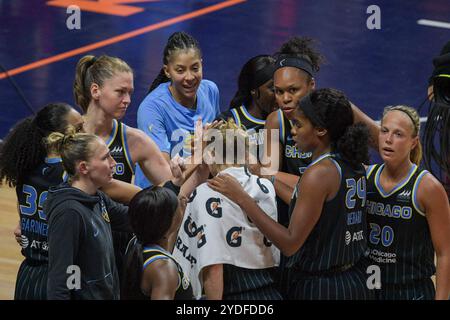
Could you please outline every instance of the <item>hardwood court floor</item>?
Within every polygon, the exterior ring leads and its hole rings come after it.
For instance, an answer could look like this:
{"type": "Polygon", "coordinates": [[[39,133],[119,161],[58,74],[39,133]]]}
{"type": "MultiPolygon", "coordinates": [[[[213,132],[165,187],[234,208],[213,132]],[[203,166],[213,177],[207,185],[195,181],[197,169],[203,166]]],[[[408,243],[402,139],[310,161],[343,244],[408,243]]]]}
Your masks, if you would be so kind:
{"type": "Polygon", "coordinates": [[[0,300],[11,300],[14,296],[14,291],[17,272],[23,257],[20,252],[20,248],[14,237],[13,232],[18,223],[17,202],[16,194],[14,189],[3,185],[0,188],[0,300]]]}

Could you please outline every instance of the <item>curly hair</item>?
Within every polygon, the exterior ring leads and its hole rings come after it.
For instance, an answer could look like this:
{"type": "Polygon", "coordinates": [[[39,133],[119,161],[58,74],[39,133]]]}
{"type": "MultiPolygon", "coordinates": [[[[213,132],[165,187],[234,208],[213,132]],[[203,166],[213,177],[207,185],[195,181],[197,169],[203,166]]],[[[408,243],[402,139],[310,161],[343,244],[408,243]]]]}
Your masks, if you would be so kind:
{"type": "Polygon", "coordinates": [[[31,171],[44,161],[48,150],[43,140],[52,132],[64,133],[68,124],[66,118],[68,114],[73,108],[69,105],[65,103],[53,103],[47,105],[43,108],[33,117],[29,117],[18,122],[11,130],[4,140],[0,150],[0,185],[4,178],[10,187],[15,187],[23,183],[24,179],[29,175],[31,171]]]}

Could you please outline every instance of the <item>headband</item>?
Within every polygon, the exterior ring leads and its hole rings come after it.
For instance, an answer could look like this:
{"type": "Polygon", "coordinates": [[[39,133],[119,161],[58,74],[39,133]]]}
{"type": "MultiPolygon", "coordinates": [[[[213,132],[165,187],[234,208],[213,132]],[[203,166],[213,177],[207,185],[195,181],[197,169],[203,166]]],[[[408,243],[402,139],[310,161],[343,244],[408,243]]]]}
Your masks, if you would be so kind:
{"type": "Polygon", "coordinates": [[[273,74],[275,70],[275,66],[271,63],[270,63],[263,68],[255,72],[255,74],[253,78],[250,82],[250,88],[251,90],[256,89],[265,83],[273,78],[273,74]]]}
{"type": "Polygon", "coordinates": [[[308,95],[301,99],[299,103],[299,108],[312,123],[320,127],[325,128],[326,128],[326,125],[323,120],[319,118],[318,114],[316,112],[316,108],[313,104],[310,98],[310,94],[308,94],[308,95]]]}
{"type": "Polygon", "coordinates": [[[438,78],[443,77],[446,75],[450,74],[450,51],[449,53],[445,53],[441,55],[434,58],[433,61],[434,69],[430,78],[429,79],[429,85],[431,85],[434,78],[438,78]]]}
{"type": "Polygon", "coordinates": [[[312,78],[314,73],[312,63],[304,58],[293,56],[291,56],[281,55],[277,60],[275,64],[275,68],[274,72],[280,68],[287,67],[292,67],[300,69],[304,71],[310,75],[312,78]]]}

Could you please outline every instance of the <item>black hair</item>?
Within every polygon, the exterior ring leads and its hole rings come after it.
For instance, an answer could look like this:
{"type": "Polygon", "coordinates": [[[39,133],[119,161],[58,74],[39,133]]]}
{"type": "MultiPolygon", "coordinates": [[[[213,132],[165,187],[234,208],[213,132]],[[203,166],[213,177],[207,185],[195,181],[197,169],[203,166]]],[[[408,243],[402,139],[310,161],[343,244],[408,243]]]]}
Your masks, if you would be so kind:
{"type": "MultiPolygon", "coordinates": [[[[430,102],[428,113],[423,132],[423,158],[425,167],[431,172],[449,189],[447,180],[450,175],[450,84],[450,80],[447,76],[450,72],[450,40],[441,49],[440,55],[433,59],[434,70],[429,80],[429,85],[433,85],[433,98],[430,102]]],[[[424,102],[419,108],[420,110],[424,102]]]]}
{"type": "MultiPolygon", "coordinates": [[[[279,51],[275,53],[274,58],[278,59],[289,56],[292,57],[296,57],[304,59],[310,63],[314,72],[318,72],[320,70],[320,66],[323,62],[324,58],[315,48],[315,42],[312,38],[304,37],[297,37],[297,36],[290,39],[281,46],[279,51]]],[[[308,73],[308,81],[312,80],[311,76],[308,73]]]]}
{"type": "Polygon", "coordinates": [[[121,290],[122,299],[137,299],[141,297],[141,286],[143,262],[142,252],[145,245],[155,244],[165,236],[170,227],[175,216],[178,205],[178,199],[174,192],[166,188],[157,186],[153,186],[142,190],[133,197],[129,204],[128,216],[135,236],[130,242],[127,248],[124,265],[124,271],[121,290]]]}
{"type": "MultiPolygon", "coordinates": [[[[358,123],[354,124],[354,117],[350,102],[343,93],[335,89],[327,88],[312,91],[309,96],[310,100],[314,107],[315,114],[320,120],[324,124],[330,138],[331,148],[333,152],[339,153],[342,158],[349,163],[352,167],[356,168],[362,164],[369,162],[369,153],[368,149],[369,135],[368,128],[362,123],[358,123]]],[[[319,126],[311,118],[310,120],[314,126],[319,126]]]]}
{"type": "Polygon", "coordinates": [[[238,89],[230,103],[230,109],[239,107],[242,105],[248,106],[252,103],[252,99],[251,90],[255,89],[254,85],[256,73],[266,67],[274,64],[274,59],[269,55],[259,55],[252,58],[245,63],[240,72],[238,80],[238,89]]]}
{"type": "Polygon", "coordinates": [[[68,126],[65,133],[55,132],[51,133],[45,140],[47,147],[55,150],[60,156],[62,160],[63,166],[69,177],[69,184],[80,177],[77,174],[77,165],[79,161],[87,161],[94,155],[97,146],[95,143],[99,142],[100,138],[96,135],[85,133],[77,133],[74,126],[68,126]]]}
{"type": "Polygon", "coordinates": [[[448,59],[444,59],[447,60],[447,63],[441,59],[446,57],[444,56],[450,53],[450,41],[448,41],[443,47],[440,52],[439,56],[435,57],[433,60],[434,69],[431,75],[428,80],[428,86],[433,85],[433,81],[436,75],[440,73],[448,73],[450,65],[449,67],[448,59]]]}
{"type": "Polygon", "coordinates": [[[22,120],[15,125],[4,140],[0,150],[0,183],[4,178],[10,187],[14,187],[23,183],[25,178],[39,165],[43,162],[47,154],[47,150],[44,140],[51,132],[59,132],[64,133],[67,126],[66,116],[72,110],[71,106],[65,103],[52,103],[45,106],[33,117],[29,117],[22,120]]]}
{"type": "MultiPolygon", "coordinates": [[[[187,33],[180,31],[182,32],[175,32],[169,37],[163,53],[163,65],[167,65],[170,59],[175,52],[179,50],[186,50],[193,49],[197,51],[200,57],[202,56],[201,50],[197,40],[192,36],[187,33]]],[[[162,67],[157,77],[153,81],[149,89],[148,93],[149,93],[159,86],[162,83],[170,81],[170,80],[166,75],[162,67]]]]}

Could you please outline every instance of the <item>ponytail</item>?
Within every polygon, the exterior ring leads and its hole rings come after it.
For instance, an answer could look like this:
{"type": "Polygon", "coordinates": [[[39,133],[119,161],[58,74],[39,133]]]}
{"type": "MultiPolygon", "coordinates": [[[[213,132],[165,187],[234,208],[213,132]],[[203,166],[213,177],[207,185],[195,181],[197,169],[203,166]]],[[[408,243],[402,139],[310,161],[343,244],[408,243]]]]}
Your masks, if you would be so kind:
{"type": "Polygon", "coordinates": [[[142,294],[138,294],[141,292],[141,285],[143,269],[143,258],[142,254],[143,252],[143,248],[141,244],[134,236],[130,241],[126,249],[124,265],[122,278],[121,289],[121,300],[133,300],[142,299],[142,294]]]}
{"type": "Polygon", "coordinates": [[[418,142],[415,148],[411,151],[410,158],[411,162],[419,166],[421,162],[423,154],[422,149],[422,145],[420,139],[418,139],[418,142]]]}
{"type": "Polygon", "coordinates": [[[86,113],[88,108],[89,103],[91,99],[90,96],[90,88],[85,87],[85,81],[88,68],[94,64],[95,60],[95,56],[91,55],[86,55],[79,60],[76,67],[76,72],[73,87],[73,91],[75,103],[80,106],[84,113],[86,113]]]}
{"type": "Polygon", "coordinates": [[[75,101],[78,106],[80,106],[84,113],[86,113],[92,98],[90,90],[93,83],[95,83],[101,87],[105,81],[105,80],[110,79],[114,76],[116,72],[128,72],[132,74],[134,72],[126,62],[119,58],[105,55],[98,57],[91,55],[86,55],[79,60],[76,67],[76,74],[73,86],[73,92],[75,101]]]}

